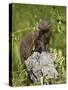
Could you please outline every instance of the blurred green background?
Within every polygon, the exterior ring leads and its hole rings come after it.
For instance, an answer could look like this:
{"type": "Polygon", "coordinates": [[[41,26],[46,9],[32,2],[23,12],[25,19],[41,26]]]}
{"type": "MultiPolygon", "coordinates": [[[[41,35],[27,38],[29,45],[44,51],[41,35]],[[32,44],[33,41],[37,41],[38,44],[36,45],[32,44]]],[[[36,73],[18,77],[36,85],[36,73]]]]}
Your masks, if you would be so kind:
{"type": "MultiPolygon", "coordinates": [[[[51,80],[52,82],[52,84],[65,83],[66,81],[66,7],[64,6],[54,6],[42,5],[38,5],[22,4],[14,4],[16,3],[12,4],[12,34],[11,32],[12,38],[12,80],[13,86],[21,86],[30,85],[34,85],[34,83],[33,83],[29,80],[27,71],[25,67],[25,64],[21,64],[20,55],[20,47],[21,41],[26,33],[32,31],[34,31],[38,29],[37,27],[39,22],[43,19],[49,19],[51,21],[52,27],[52,29],[51,27],[53,33],[51,39],[49,46],[49,47],[56,57],[55,66],[56,64],[56,69],[58,70],[59,74],[59,76],[57,80],[51,80]]],[[[47,84],[45,83],[50,81],[48,80],[44,80],[45,84],[47,84]]]]}

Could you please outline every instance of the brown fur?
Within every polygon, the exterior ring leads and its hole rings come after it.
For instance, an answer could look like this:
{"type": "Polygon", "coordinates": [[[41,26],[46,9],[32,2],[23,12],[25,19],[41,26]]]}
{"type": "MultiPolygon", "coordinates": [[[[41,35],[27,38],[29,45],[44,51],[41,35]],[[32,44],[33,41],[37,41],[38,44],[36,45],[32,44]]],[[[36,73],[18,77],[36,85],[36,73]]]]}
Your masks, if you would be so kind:
{"type": "Polygon", "coordinates": [[[27,59],[32,53],[33,49],[33,46],[34,48],[35,46],[34,51],[36,51],[40,53],[43,51],[48,51],[48,46],[51,34],[50,24],[48,20],[45,20],[40,23],[38,29],[39,27],[39,30],[34,32],[35,33],[31,32],[27,33],[23,39],[21,43],[20,50],[21,60],[23,64],[23,61],[27,59]]]}

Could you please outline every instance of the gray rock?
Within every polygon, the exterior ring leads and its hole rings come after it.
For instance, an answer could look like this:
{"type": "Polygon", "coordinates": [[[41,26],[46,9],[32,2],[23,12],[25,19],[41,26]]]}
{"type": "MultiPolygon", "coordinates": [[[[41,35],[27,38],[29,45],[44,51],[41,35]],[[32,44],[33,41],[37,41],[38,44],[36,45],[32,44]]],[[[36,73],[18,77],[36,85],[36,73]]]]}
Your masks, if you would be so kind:
{"type": "Polygon", "coordinates": [[[37,52],[35,52],[30,56],[28,58],[25,62],[27,69],[29,73],[30,77],[33,82],[39,82],[41,77],[48,76],[48,78],[56,78],[58,74],[57,70],[55,69],[54,62],[54,57],[52,53],[46,52],[42,52],[41,54],[37,52]]]}

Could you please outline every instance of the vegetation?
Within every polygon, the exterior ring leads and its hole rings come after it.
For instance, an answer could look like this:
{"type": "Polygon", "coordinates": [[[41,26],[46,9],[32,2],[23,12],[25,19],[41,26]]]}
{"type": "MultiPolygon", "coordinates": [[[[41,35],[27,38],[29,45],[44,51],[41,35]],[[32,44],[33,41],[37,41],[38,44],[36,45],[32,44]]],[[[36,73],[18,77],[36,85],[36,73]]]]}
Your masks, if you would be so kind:
{"type": "MultiPolygon", "coordinates": [[[[53,6],[39,5],[17,4],[12,4],[12,34],[11,32],[12,38],[12,80],[13,86],[23,86],[34,85],[36,84],[32,83],[28,77],[28,74],[24,63],[22,64],[21,65],[20,54],[20,49],[19,51],[20,47],[21,41],[24,36],[28,32],[32,31],[37,30],[37,27],[40,20],[45,19],[49,19],[51,21],[52,27],[52,29],[51,27],[53,34],[52,32],[52,37],[49,45],[50,51],[54,54],[55,58],[55,66],[59,74],[58,78],[57,79],[53,79],[51,80],[45,77],[44,80],[44,84],[49,84],[50,81],[53,84],[59,84],[66,83],[66,7],[60,6],[53,6]]],[[[40,83],[39,83],[35,85],[40,85],[40,83]]]]}

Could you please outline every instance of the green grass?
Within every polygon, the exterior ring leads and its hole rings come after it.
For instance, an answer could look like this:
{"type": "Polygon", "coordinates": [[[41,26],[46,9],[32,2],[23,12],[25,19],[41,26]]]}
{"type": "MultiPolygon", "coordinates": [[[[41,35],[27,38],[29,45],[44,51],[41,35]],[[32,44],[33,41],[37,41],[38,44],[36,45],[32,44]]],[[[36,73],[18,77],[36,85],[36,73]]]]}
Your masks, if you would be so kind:
{"type": "MultiPolygon", "coordinates": [[[[26,64],[21,64],[20,55],[20,47],[21,41],[26,34],[28,32],[32,31],[37,30],[37,27],[40,20],[45,19],[49,19],[51,21],[53,34],[52,35],[52,36],[49,46],[56,57],[55,62],[56,69],[57,69],[59,73],[59,77],[58,78],[53,80],[53,79],[51,80],[44,78],[44,82],[45,84],[49,82],[50,81],[54,84],[59,84],[66,83],[66,7],[58,6],[54,6],[38,5],[30,5],[26,4],[28,5],[22,4],[13,4],[12,7],[12,34],[11,32],[12,38],[12,50],[13,48],[12,56],[12,80],[13,86],[20,86],[37,85],[33,83],[29,80],[27,71],[25,65],[26,64]]],[[[36,84],[38,85],[41,83],[36,84]]]]}

